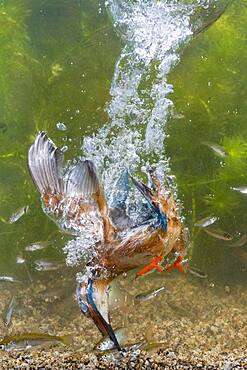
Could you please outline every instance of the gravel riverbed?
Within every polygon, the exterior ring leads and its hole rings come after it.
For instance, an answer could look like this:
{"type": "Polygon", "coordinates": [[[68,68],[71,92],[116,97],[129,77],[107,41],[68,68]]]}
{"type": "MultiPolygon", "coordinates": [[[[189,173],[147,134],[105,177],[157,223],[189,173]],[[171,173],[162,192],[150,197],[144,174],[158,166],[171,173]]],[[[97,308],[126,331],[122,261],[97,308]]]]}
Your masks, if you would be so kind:
{"type": "MultiPolygon", "coordinates": [[[[19,288],[11,325],[7,331],[2,322],[0,327],[1,335],[34,332],[39,332],[60,335],[71,334],[73,339],[70,348],[58,343],[43,347],[34,347],[27,351],[0,351],[0,369],[191,369],[247,369],[247,289],[245,285],[235,284],[231,285],[217,284],[206,279],[199,279],[174,273],[165,277],[161,274],[155,273],[149,276],[136,280],[131,276],[119,280],[113,290],[120,292],[112,298],[112,323],[114,327],[126,326],[128,330],[128,340],[127,351],[123,353],[111,352],[104,354],[94,350],[95,344],[100,340],[100,336],[92,322],[80,314],[74,295],[74,281],[72,277],[66,279],[54,273],[49,282],[42,280],[25,289],[19,288]],[[153,299],[137,303],[134,297],[141,292],[148,291],[165,286],[164,292],[153,299]]],[[[13,292],[13,285],[4,284],[0,308],[3,311],[13,292]]]]}

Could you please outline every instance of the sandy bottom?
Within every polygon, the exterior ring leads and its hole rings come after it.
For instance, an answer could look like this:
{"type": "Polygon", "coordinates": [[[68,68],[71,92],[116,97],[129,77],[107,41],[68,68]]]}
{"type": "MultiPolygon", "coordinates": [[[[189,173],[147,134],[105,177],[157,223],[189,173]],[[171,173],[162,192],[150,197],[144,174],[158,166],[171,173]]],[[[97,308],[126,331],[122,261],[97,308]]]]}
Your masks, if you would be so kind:
{"type": "Polygon", "coordinates": [[[211,282],[207,279],[201,279],[176,273],[166,274],[154,273],[135,281],[133,274],[114,283],[111,314],[113,327],[128,327],[128,344],[137,343],[132,349],[123,354],[112,352],[103,355],[94,350],[95,345],[100,339],[100,335],[92,322],[80,314],[74,295],[74,278],[50,274],[50,280],[39,282],[23,290],[20,286],[7,284],[2,285],[0,308],[3,311],[12,294],[16,294],[16,302],[11,325],[7,330],[1,321],[0,335],[33,332],[42,332],[58,335],[71,334],[73,339],[71,347],[66,347],[59,343],[54,344],[50,347],[34,347],[28,351],[0,351],[0,369],[197,369],[247,369],[247,287],[242,285],[222,285],[211,282]],[[165,291],[156,297],[145,302],[137,302],[134,298],[137,294],[161,287],[165,286],[165,291]]]}

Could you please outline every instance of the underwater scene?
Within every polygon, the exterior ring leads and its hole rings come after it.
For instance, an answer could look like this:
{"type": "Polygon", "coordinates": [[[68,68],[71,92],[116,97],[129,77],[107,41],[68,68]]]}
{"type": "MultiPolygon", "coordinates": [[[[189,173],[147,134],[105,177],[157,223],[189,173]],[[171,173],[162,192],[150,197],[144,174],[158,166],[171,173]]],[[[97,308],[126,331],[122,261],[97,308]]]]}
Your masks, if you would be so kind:
{"type": "Polygon", "coordinates": [[[0,288],[0,368],[7,369],[222,369],[226,370],[247,368],[247,215],[247,47],[247,0],[0,0],[0,288]]]}

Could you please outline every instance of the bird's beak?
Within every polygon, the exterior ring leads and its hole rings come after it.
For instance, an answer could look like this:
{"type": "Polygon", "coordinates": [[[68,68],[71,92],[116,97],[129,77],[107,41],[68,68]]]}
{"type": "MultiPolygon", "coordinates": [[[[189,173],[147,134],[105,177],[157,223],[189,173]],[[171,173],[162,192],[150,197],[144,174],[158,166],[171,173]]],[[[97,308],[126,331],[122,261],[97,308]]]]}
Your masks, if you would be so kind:
{"type": "MultiPolygon", "coordinates": [[[[107,336],[111,339],[115,346],[119,351],[122,351],[112,327],[101,314],[96,305],[94,285],[98,280],[94,281],[91,279],[89,279],[87,284],[83,283],[78,285],[77,290],[77,297],[80,308],[84,315],[91,318],[94,322],[98,329],[104,337],[107,336]]],[[[106,291],[102,289],[102,295],[106,291]]]]}

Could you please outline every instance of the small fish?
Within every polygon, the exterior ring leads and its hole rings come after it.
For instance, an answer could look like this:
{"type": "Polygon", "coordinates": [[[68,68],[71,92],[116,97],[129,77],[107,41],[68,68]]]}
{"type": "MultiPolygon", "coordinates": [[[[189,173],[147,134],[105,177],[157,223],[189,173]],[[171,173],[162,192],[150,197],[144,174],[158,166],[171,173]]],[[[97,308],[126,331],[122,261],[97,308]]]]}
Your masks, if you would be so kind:
{"type": "Polygon", "coordinates": [[[13,278],[15,277],[7,276],[0,276],[0,282],[6,282],[17,283],[21,283],[21,281],[17,279],[13,278]]]}
{"type": "Polygon", "coordinates": [[[10,300],[6,306],[3,313],[3,319],[4,325],[5,327],[9,327],[11,323],[13,312],[15,304],[15,296],[12,296],[10,300]]]}
{"type": "Polygon", "coordinates": [[[227,232],[220,229],[208,228],[204,228],[203,230],[208,234],[211,236],[215,237],[215,238],[227,241],[231,241],[233,238],[233,236],[227,232]]]}
{"type": "Polygon", "coordinates": [[[162,348],[165,348],[167,344],[168,343],[162,342],[148,342],[142,347],[142,351],[143,350],[150,353],[156,352],[162,348]]]}
{"type": "Polygon", "coordinates": [[[243,194],[247,194],[247,186],[242,186],[244,187],[232,187],[231,189],[235,191],[237,191],[243,194]]]}
{"type": "Polygon", "coordinates": [[[245,243],[246,245],[247,239],[247,234],[242,235],[238,240],[237,240],[233,243],[229,244],[229,246],[234,247],[242,247],[245,243]]]}
{"type": "MultiPolygon", "coordinates": [[[[102,338],[96,345],[94,349],[102,352],[114,349],[115,347],[115,345],[108,335],[107,337],[102,338]]],[[[123,346],[125,342],[126,343],[128,338],[127,329],[123,327],[115,330],[114,329],[114,333],[120,346],[123,346]]]]}
{"type": "Polygon", "coordinates": [[[16,259],[16,263],[18,264],[22,264],[25,263],[25,260],[23,256],[21,255],[17,255],[16,259]]]}
{"type": "MultiPolygon", "coordinates": [[[[115,347],[112,348],[104,351],[102,351],[95,349],[94,348],[94,353],[100,358],[104,356],[113,356],[113,357],[115,360],[119,358],[120,359],[122,359],[122,356],[123,352],[119,352],[117,348],[115,347]]],[[[141,341],[139,342],[127,344],[123,347],[122,345],[122,351],[127,352],[131,352],[135,351],[140,350],[145,346],[146,342],[141,341]]]]}
{"type": "Polygon", "coordinates": [[[169,298],[166,302],[169,307],[173,310],[175,315],[183,317],[189,317],[196,318],[196,314],[194,312],[190,311],[184,307],[180,304],[178,304],[174,302],[170,299],[169,298]]]}
{"type": "Polygon", "coordinates": [[[45,260],[46,259],[35,260],[35,269],[38,271],[51,271],[56,270],[62,267],[64,265],[61,263],[45,260]]]}
{"type": "MultiPolygon", "coordinates": [[[[143,350],[150,353],[157,352],[160,348],[165,348],[166,344],[167,343],[159,342],[149,342],[145,340],[142,341],[134,343],[127,343],[126,345],[122,346],[123,351],[128,352],[133,352],[139,350],[143,350]]],[[[113,348],[107,349],[103,351],[94,348],[94,352],[96,352],[97,356],[101,357],[102,356],[109,355],[113,354],[115,359],[119,356],[119,353],[121,355],[114,346],[113,348]]]]}
{"type": "Polygon", "coordinates": [[[205,228],[213,224],[217,221],[218,218],[214,216],[209,216],[207,217],[206,217],[198,221],[194,224],[194,226],[202,228],[205,228]]]}
{"type": "Polygon", "coordinates": [[[161,294],[161,293],[166,292],[166,288],[164,287],[159,287],[161,288],[144,293],[142,293],[138,295],[135,297],[135,301],[140,302],[144,302],[154,298],[161,294]]]}
{"type": "Polygon", "coordinates": [[[27,214],[28,210],[29,210],[29,206],[24,206],[20,208],[15,211],[11,216],[8,222],[11,224],[17,222],[23,215],[27,214]]]}
{"type": "Polygon", "coordinates": [[[47,344],[51,343],[60,342],[67,346],[69,346],[72,342],[72,336],[70,335],[58,336],[41,333],[23,333],[25,334],[21,334],[6,336],[0,341],[0,346],[2,346],[5,351],[29,349],[35,346],[38,346],[47,344]]]}
{"type": "Polygon", "coordinates": [[[207,146],[213,150],[217,155],[223,158],[224,158],[229,154],[225,151],[224,147],[220,146],[219,144],[205,141],[206,142],[202,142],[202,144],[207,146]]]}
{"type": "Polygon", "coordinates": [[[31,252],[45,249],[47,247],[52,244],[51,243],[50,241],[38,241],[33,243],[32,243],[29,245],[25,247],[25,250],[29,252],[31,252]]]}
{"type": "Polygon", "coordinates": [[[208,277],[207,274],[206,274],[203,272],[193,267],[189,266],[187,270],[187,272],[194,276],[202,279],[206,279],[208,277]]]}
{"type": "Polygon", "coordinates": [[[172,115],[172,118],[177,119],[181,119],[185,118],[185,115],[181,113],[176,113],[172,115]]]}
{"type": "Polygon", "coordinates": [[[56,128],[60,131],[66,131],[67,129],[66,125],[62,122],[58,122],[56,125],[56,128]]]}

